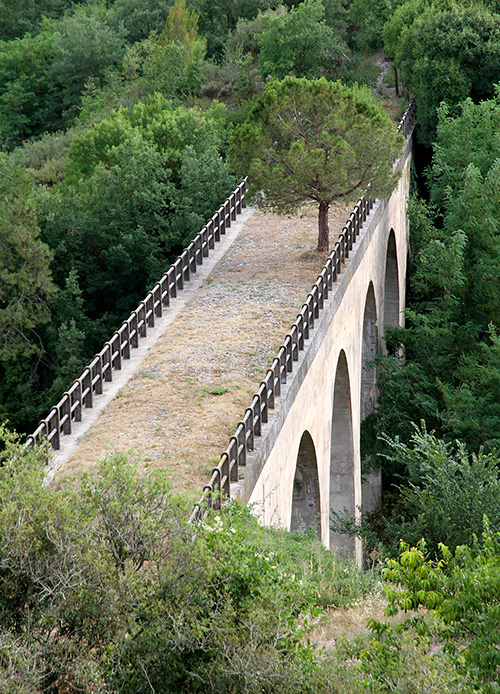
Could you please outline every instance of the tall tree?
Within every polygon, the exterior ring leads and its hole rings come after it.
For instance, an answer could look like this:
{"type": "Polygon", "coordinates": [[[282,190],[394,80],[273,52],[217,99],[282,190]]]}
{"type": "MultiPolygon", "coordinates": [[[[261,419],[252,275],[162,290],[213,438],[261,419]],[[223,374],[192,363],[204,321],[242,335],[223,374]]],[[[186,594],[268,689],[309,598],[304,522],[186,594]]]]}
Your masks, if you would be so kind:
{"type": "Polygon", "coordinates": [[[494,85],[498,80],[498,67],[500,60],[500,15],[495,5],[491,10],[489,4],[467,0],[461,3],[454,0],[411,0],[398,7],[384,29],[385,51],[394,58],[396,66],[401,69],[417,102],[419,129],[419,137],[425,145],[430,146],[435,138],[437,119],[436,110],[442,100],[455,106],[469,96],[476,102],[494,95],[494,85]]]}
{"type": "Polygon", "coordinates": [[[311,80],[287,77],[280,82],[273,80],[267,84],[262,95],[256,102],[246,122],[236,129],[231,142],[230,154],[234,167],[248,173],[256,200],[262,208],[290,215],[306,202],[312,201],[318,204],[318,251],[326,251],[329,245],[328,210],[332,203],[356,199],[369,184],[372,195],[383,196],[389,193],[395,185],[398,174],[393,171],[393,162],[401,150],[403,139],[383,109],[367,88],[355,86],[349,87],[339,82],[330,82],[325,79],[311,80]]]}
{"type": "Polygon", "coordinates": [[[51,254],[48,247],[40,240],[32,194],[32,182],[29,176],[21,170],[9,166],[6,156],[2,155],[0,159],[0,360],[31,352],[37,349],[35,328],[50,319],[49,308],[50,298],[56,293],[51,277],[50,266],[51,254]]]}
{"type": "Polygon", "coordinates": [[[263,76],[270,75],[281,80],[287,75],[291,74],[297,77],[308,77],[331,76],[347,48],[342,35],[336,35],[332,28],[325,23],[325,8],[321,0],[305,0],[288,12],[282,8],[265,16],[264,29],[258,40],[260,51],[259,61],[263,76]]]}
{"type": "Polygon", "coordinates": [[[260,10],[264,10],[277,4],[274,0],[189,0],[189,6],[192,6],[199,16],[199,23],[200,33],[207,38],[208,55],[218,57],[222,55],[225,43],[230,32],[234,30],[239,19],[250,19],[256,16],[260,10]]]}

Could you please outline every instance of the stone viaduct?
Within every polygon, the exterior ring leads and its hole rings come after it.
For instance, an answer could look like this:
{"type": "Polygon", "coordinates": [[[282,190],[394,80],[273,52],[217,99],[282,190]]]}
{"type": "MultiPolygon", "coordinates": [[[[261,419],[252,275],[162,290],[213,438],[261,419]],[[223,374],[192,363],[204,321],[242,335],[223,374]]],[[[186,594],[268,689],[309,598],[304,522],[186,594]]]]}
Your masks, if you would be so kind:
{"type": "MultiPolygon", "coordinates": [[[[256,437],[248,444],[248,425],[240,423],[241,437],[237,432],[205,490],[205,499],[217,489],[223,489],[242,503],[251,505],[264,524],[273,524],[293,530],[315,529],[326,546],[336,546],[351,554],[354,548],[358,564],[361,560],[361,546],[329,531],[330,508],[341,512],[345,507],[352,516],[375,508],[380,501],[381,489],[380,475],[373,471],[362,477],[360,453],[360,423],[373,409],[376,397],[376,369],[365,367],[377,354],[385,351],[383,335],[386,326],[402,325],[404,320],[406,268],[409,251],[407,208],[410,180],[411,134],[404,152],[397,165],[402,171],[397,187],[389,198],[376,201],[365,221],[342,270],[337,276],[302,349],[296,352],[293,371],[270,404],[256,437]]],[[[256,410],[260,415],[267,387],[264,381],[256,397],[256,410]]],[[[283,380],[277,367],[276,378],[269,372],[271,385],[283,380]]],[[[249,407],[248,418],[253,421],[253,410],[249,407]]]]}
{"type": "MultiPolygon", "coordinates": [[[[227,495],[251,506],[263,522],[295,530],[315,529],[326,546],[336,546],[351,554],[354,548],[357,561],[361,562],[361,546],[331,532],[329,520],[330,509],[357,515],[361,506],[365,511],[374,509],[380,501],[381,489],[380,475],[372,471],[362,477],[360,453],[360,424],[373,409],[376,398],[376,369],[366,365],[379,353],[384,353],[384,327],[403,324],[407,259],[409,251],[407,210],[414,110],[410,104],[399,126],[408,139],[401,157],[394,165],[402,171],[396,188],[386,200],[360,199],[273,363],[220,460],[193,511],[191,521],[200,520],[207,508],[219,506],[227,495]]],[[[92,406],[115,370],[120,370],[149,329],[162,315],[162,306],[168,306],[221,237],[244,204],[245,180],[222,206],[124,324],[88,366],[27,441],[28,446],[48,440],[57,453],[61,447],[64,434],[73,434],[82,421],[82,413],[92,406]]]]}

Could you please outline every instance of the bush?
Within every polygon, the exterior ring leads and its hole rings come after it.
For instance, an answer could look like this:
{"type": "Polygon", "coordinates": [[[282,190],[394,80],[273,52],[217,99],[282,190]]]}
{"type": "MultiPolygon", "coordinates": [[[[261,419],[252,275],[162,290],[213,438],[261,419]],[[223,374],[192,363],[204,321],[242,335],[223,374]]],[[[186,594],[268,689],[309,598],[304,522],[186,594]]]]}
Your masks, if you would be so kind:
{"type": "Polygon", "coordinates": [[[390,584],[386,591],[389,602],[388,613],[393,614],[400,610],[417,610],[422,607],[436,614],[448,628],[445,634],[447,638],[446,650],[452,654],[459,669],[468,672],[486,694],[499,691],[500,653],[497,646],[500,641],[500,608],[498,587],[500,580],[500,533],[491,532],[486,518],[481,543],[475,537],[472,544],[457,547],[453,555],[445,545],[440,544],[441,559],[437,561],[427,560],[425,541],[420,541],[415,548],[402,542],[399,559],[388,561],[384,576],[390,584]]]}

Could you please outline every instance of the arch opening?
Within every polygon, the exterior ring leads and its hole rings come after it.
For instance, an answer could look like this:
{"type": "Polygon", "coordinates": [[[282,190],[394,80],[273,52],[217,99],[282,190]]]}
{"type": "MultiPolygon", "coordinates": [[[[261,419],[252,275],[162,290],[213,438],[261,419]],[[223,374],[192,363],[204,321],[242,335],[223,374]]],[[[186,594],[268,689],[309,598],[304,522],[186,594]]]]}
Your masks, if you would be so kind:
{"type": "Polygon", "coordinates": [[[293,485],[292,508],[290,530],[294,532],[304,532],[312,528],[316,531],[317,535],[321,537],[319,480],[316,453],[313,441],[308,431],[304,431],[300,442],[293,485]]]}
{"type": "Polygon", "coordinates": [[[384,286],[384,326],[398,326],[400,322],[399,287],[398,265],[395,234],[392,228],[389,235],[386,258],[386,264],[384,286]]]}
{"type": "MultiPolygon", "coordinates": [[[[375,410],[377,395],[377,370],[375,366],[368,366],[379,350],[378,326],[376,304],[373,284],[370,283],[367,294],[363,322],[361,366],[360,411],[361,426],[363,429],[363,421],[375,410]]],[[[363,475],[362,480],[362,507],[364,515],[371,513],[381,504],[381,469],[364,469],[368,466],[362,462],[363,475]]]]}
{"type": "Polygon", "coordinates": [[[360,413],[362,422],[374,410],[376,401],[376,386],[377,374],[375,366],[368,367],[369,362],[372,362],[378,351],[378,326],[376,305],[373,284],[370,282],[369,288],[367,294],[363,319],[362,350],[361,391],[360,413]]]}
{"type": "MultiPolygon", "coordinates": [[[[330,493],[329,498],[331,511],[342,513],[345,508],[349,514],[354,517],[355,505],[354,454],[350,382],[345,352],[341,351],[337,365],[334,389],[334,399],[331,434],[330,477],[330,493]]],[[[351,553],[354,549],[354,540],[345,535],[330,530],[330,547],[334,546],[342,550],[346,553],[351,553]]]]}

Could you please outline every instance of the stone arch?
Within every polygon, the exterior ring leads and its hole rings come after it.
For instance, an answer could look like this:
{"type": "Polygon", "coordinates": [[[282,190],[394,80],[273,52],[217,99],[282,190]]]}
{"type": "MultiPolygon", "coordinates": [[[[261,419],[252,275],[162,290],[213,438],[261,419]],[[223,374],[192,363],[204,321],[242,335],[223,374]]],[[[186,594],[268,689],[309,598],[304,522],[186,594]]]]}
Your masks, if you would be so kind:
{"type": "Polygon", "coordinates": [[[295,532],[303,532],[313,527],[320,538],[321,536],[319,479],[318,475],[317,458],[314,443],[309,432],[304,430],[299,446],[293,488],[292,509],[290,531],[295,532]]]}
{"type": "Polygon", "coordinates": [[[374,409],[376,398],[376,382],[377,378],[376,367],[367,369],[367,364],[373,360],[378,351],[378,328],[377,313],[373,283],[370,282],[366,298],[363,320],[362,345],[361,366],[360,418],[362,422],[374,409]]]}
{"type": "Polygon", "coordinates": [[[399,285],[398,265],[396,243],[394,230],[392,228],[389,235],[387,249],[384,288],[384,326],[398,326],[400,323],[399,285]]]}
{"type": "MultiPolygon", "coordinates": [[[[331,433],[330,476],[330,493],[329,497],[330,509],[341,513],[345,507],[352,517],[355,512],[355,505],[354,452],[350,380],[345,352],[342,350],[339,355],[335,377],[333,410],[331,433]]],[[[344,535],[330,531],[330,547],[334,546],[352,551],[354,547],[354,541],[344,535]]]]}
{"type": "MultiPolygon", "coordinates": [[[[376,404],[377,392],[376,386],[377,380],[377,367],[367,369],[367,363],[373,360],[379,349],[377,311],[373,284],[370,282],[366,297],[363,321],[361,367],[360,408],[360,417],[361,427],[364,419],[373,412],[376,404]]],[[[364,514],[372,513],[381,503],[381,470],[364,469],[362,480],[362,508],[364,514]]]]}

